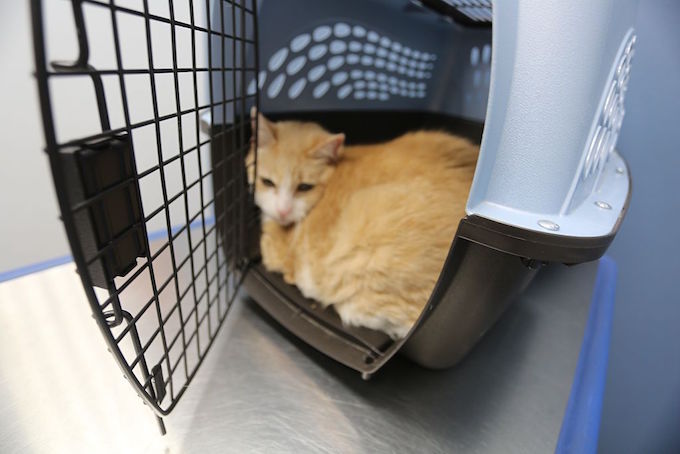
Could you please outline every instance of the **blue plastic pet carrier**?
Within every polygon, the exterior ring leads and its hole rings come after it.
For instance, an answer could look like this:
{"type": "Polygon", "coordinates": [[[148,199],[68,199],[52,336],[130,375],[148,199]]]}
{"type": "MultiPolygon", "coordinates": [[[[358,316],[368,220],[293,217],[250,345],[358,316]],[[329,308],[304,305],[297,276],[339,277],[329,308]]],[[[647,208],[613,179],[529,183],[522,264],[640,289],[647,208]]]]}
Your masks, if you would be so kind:
{"type": "Polygon", "coordinates": [[[290,332],[334,359],[370,378],[398,351],[425,367],[444,368],[459,362],[547,262],[575,264],[600,258],[616,234],[630,198],[630,170],[615,148],[625,111],[624,102],[635,46],[634,1],[610,0],[557,2],[466,0],[188,0],[165,2],[139,0],[47,2],[32,0],[34,47],[45,139],[63,220],[84,289],[111,352],[142,399],[160,415],[169,414],[193,378],[241,289],[290,332]],[[443,128],[482,144],[466,210],[435,288],[415,326],[406,338],[396,341],[375,330],[344,327],[332,308],[327,310],[264,269],[259,260],[259,216],[243,165],[252,135],[249,114],[252,105],[273,119],[309,119],[347,135],[348,144],[381,141],[418,128],[443,128]],[[66,114],[76,104],[82,115],[66,114]]]}

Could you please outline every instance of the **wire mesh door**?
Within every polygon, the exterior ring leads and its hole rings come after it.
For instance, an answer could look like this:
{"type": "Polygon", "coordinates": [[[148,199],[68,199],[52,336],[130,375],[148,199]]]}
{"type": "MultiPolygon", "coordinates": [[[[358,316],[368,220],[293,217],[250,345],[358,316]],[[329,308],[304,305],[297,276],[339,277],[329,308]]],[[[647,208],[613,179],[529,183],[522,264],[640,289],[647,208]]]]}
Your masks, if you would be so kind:
{"type": "Polygon", "coordinates": [[[244,273],[248,255],[249,234],[257,224],[251,215],[252,193],[247,184],[243,164],[251,135],[246,110],[257,101],[257,86],[248,96],[242,87],[257,74],[256,1],[246,0],[72,0],[63,2],[31,0],[36,69],[46,144],[63,220],[77,267],[95,318],[113,355],[142,399],[160,415],[170,413],[199,368],[233,302],[244,273]]]}

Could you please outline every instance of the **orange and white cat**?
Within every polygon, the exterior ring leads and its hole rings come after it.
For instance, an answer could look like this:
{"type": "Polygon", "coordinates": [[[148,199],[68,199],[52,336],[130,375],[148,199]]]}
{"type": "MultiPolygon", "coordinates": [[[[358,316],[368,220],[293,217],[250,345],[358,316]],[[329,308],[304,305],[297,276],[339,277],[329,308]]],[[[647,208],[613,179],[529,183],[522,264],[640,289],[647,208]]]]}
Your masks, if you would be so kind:
{"type": "MultiPolygon", "coordinates": [[[[345,134],[331,134],[316,124],[290,121],[271,122],[253,109],[252,118],[259,114],[256,193],[255,200],[262,212],[261,252],[264,265],[268,270],[282,273],[285,281],[298,287],[304,296],[334,307],[344,324],[381,330],[396,339],[406,336],[427,302],[439,275],[464,209],[475,168],[479,148],[464,139],[442,132],[418,131],[378,145],[344,146],[345,134]]],[[[246,159],[252,184],[254,151],[252,146],[246,159]]]]}

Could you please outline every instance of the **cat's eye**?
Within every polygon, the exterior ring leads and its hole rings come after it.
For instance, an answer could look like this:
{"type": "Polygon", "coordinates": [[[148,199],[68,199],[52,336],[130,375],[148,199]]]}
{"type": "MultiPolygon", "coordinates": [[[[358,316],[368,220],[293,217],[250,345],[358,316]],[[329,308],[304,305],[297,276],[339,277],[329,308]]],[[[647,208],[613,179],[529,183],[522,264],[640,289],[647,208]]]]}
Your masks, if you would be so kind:
{"type": "Polygon", "coordinates": [[[270,187],[275,187],[275,183],[271,180],[267,178],[262,177],[261,180],[261,181],[265,186],[270,187]]]}
{"type": "Polygon", "coordinates": [[[302,183],[297,186],[297,191],[300,192],[305,192],[309,191],[314,188],[314,185],[306,183],[302,183]]]}

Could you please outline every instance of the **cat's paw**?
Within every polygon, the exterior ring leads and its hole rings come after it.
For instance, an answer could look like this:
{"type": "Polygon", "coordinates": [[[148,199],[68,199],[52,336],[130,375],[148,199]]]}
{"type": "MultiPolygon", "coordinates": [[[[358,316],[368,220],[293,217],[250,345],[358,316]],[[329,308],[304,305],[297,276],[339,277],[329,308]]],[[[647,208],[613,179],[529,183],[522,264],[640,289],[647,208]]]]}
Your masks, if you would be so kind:
{"type": "Polygon", "coordinates": [[[413,325],[412,321],[398,320],[385,314],[376,314],[371,304],[343,303],[335,306],[335,308],[345,326],[364,327],[383,332],[389,336],[394,340],[398,340],[406,337],[413,325]]]}
{"type": "Polygon", "coordinates": [[[393,324],[385,329],[386,334],[388,334],[393,340],[397,340],[402,339],[407,336],[412,326],[411,322],[406,324],[400,323],[402,324],[393,324]]]}
{"type": "Polygon", "coordinates": [[[291,285],[296,285],[295,277],[293,273],[291,272],[285,272],[283,275],[284,282],[291,285]]]}

